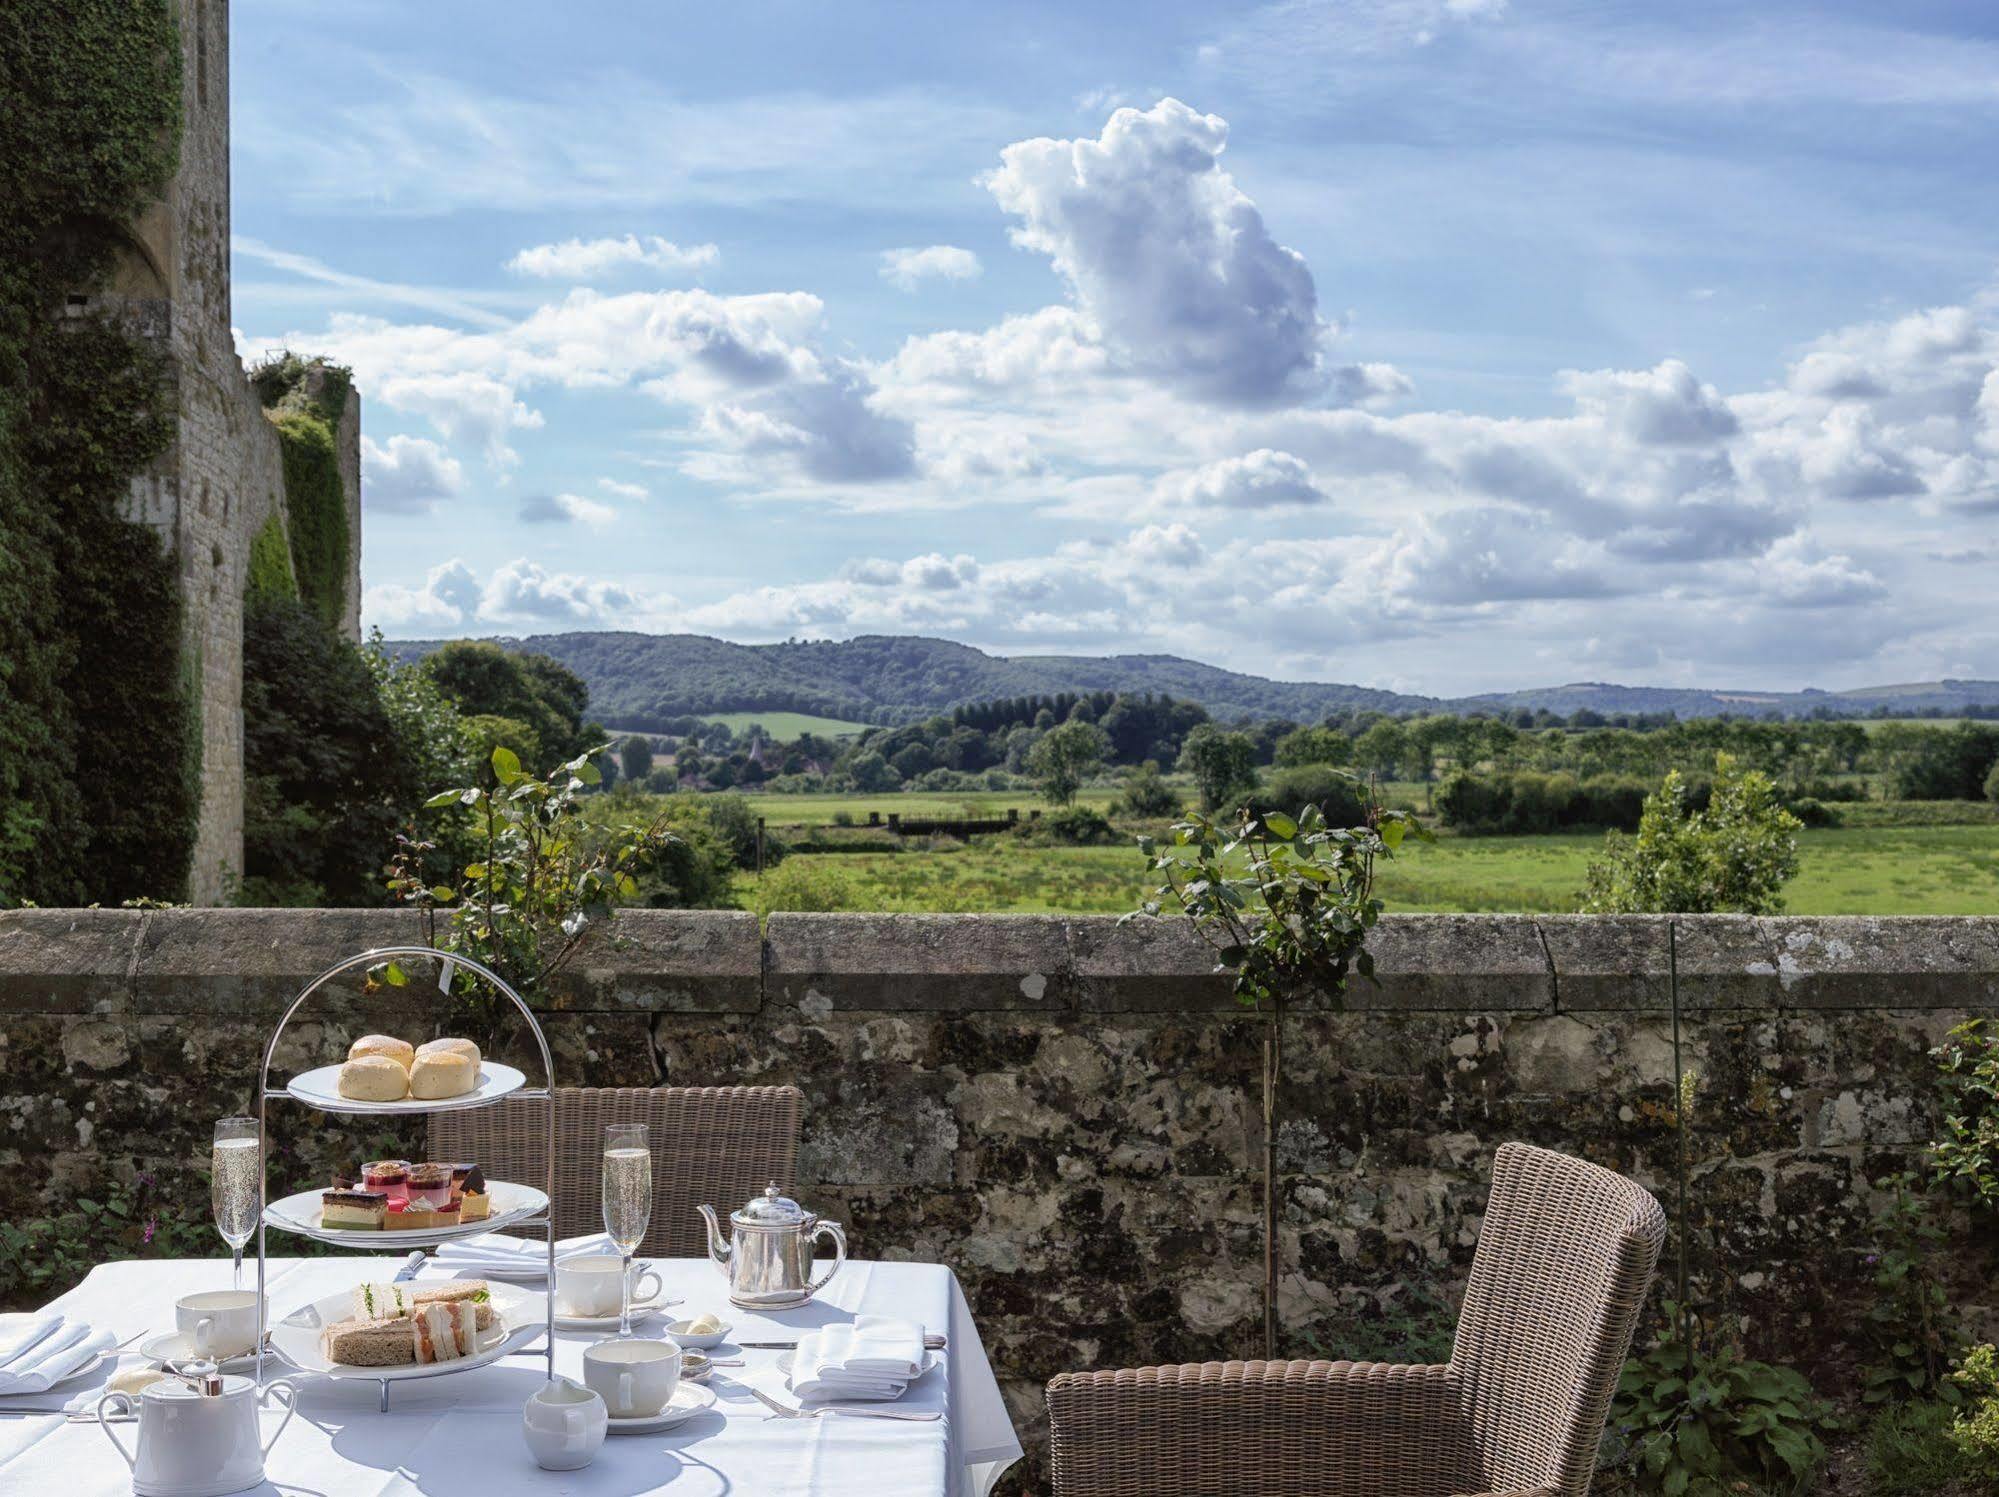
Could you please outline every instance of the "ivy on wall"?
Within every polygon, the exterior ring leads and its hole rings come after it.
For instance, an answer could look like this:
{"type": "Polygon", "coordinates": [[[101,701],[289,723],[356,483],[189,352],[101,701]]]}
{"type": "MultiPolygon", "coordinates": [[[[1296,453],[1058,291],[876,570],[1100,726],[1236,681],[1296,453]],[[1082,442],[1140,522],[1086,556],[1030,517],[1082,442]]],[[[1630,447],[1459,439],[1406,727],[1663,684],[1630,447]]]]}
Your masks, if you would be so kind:
{"type": "Polygon", "coordinates": [[[182,897],[198,812],[198,788],[184,768],[197,733],[181,653],[181,607],[173,560],[153,531],[121,514],[132,477],[167,449],[173,432],[174,395],[160,351],[119,322],[66,300],[101,285],[126,225],[173,175],[180,131],[180,48],[170,0],[8,0],[0,15],[0,261],[0,904],[182,897]]]}
{"type": "Polygon", "coordinates": [[[297,601],[298,593],[285,528],[279,516],[275,513],[267,518],[252,540],[247,564],[244,592],[246,604],[271,601],[297,601]]]}
{"type": "Polygon", "coordinates": [[[305,359],[288,352],[277,354],[251,371],[251,380],[281,441],[292,568],[298,597],[330,627],[337,628],[342,618],[351,544],[335,434],[351,388],[351,371],[320,359],[305,359]]]}

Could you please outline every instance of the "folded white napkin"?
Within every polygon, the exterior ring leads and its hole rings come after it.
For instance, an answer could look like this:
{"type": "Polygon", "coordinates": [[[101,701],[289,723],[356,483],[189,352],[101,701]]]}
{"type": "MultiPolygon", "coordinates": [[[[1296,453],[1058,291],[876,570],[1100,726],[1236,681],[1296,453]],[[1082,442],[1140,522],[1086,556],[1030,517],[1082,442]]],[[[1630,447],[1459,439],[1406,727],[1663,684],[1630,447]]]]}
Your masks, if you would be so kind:
{"type": "Polygon", "coordinates": [[[63,1326],[65,1322],[61,1314],[49,1312],[19,1312],[0,1314],[0,1370],[10,1366],[17,1358],[63,1326]]]}
{"type": "MultiPolygon", "coordinates": [[[[510,1278],[546,1278],[546,1242],[487,1233],[477,1237],[449,1241],[438,1248],[433,1259],[438,1267],[460,1271],[477,1271],[510,1278]]],[[[558,1240],[555,1251],[558,1260],[578,1255],[596,1255],[615,1251],[607,1232],[558,1240]]]]}
{"type": "Polygon", "coordinates": [[[794,1354],[790,1380],[792,1391],[802,1398],[815,1396],[888,1400],[899,1398],[924,1367],[923,1330],[916,1323],[890,1316],[860,1315],[853,1322],[833,1325],[801,1337],[794,1354]]]}
{"type": "Polygon", "coordinates": [[[0,1370],[0,1397],[45,1393],[53,1385],[73,1374],[100,1353],[116,1346],[116,1337],[110,1330],[94,1331],[85,1323],[66,1324],[21,1354],[0,1370]]]}

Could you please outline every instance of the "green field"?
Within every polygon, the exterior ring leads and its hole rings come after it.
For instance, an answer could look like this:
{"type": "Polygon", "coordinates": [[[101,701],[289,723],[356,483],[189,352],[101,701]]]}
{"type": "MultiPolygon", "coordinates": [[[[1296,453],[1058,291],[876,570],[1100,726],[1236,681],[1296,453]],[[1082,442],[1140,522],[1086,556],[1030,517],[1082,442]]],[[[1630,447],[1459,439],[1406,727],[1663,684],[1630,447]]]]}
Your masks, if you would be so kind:
{"type": "MultiPolygon", "coordinates": [[[[870,813],[879,813],[884,824],[891,813],[906,818],[984,818],[1004,816],[1009,809],[1018,809],[1024,819],[1034,810],[1048,811],[1048,804],[1033,791],[922,793],[891,792],[873,796],[861,794],[746,794],[753,815],[764,817],[772,827],[831,825],[837,813],[845,813],[857,824],[866,824],[870,813]]],[[[1104,812],[1118,793],[1109,788],[1086,789],[1076,796],[1076,803],[1104,812]]]]}
{"type": "MultiPolygon", "coordinates": [[[[737,890],[741,903],[764,914],[774,909],[1119,913],[1136,907],[1147,886],[1137,851],[1124,847],[1040,848],[994,837],[945,851],[834,855],[795,855],[759,881],[745,874],[737,890]]],[[[1801,835],[1801,871],[1787,888],[1787,911],[1796,914],[1999,914],[1999,826],[1813,829],[1801,835]]],[[[1569,912],[1575,910],[1587,863],[1603,844],[1597,835],[1524,838],[1443,838],[1433,845],[1413,847],[1387,869],[1381,889],[1390,911],[1461,912],[1569,912]]]]}
{"type": "Polygon", "coordinates": [[[787,742],[807,733],[835,739],[856,737],[872,726],[864,723],[786,711],[697,714],[703,722],[724,725],[737,735],[752,724],[760,725],[775,741],[787,742]]]}

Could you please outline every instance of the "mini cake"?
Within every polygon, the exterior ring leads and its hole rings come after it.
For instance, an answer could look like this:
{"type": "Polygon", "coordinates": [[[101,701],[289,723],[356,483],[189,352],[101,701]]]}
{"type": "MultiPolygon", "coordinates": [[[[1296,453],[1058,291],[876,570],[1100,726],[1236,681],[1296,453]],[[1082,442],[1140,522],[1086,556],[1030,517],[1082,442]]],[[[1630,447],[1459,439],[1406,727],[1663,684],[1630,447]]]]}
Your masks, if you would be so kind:
{"type": "Polygon", "coordinates": [[[420,1057],[427,1055],[449,1053],[461,1054],[467,1058],[476,1072],[482,1060],[481,1052],[476,1044],[468,1039],[457,1037],[443,1037],[425,1043],[416,1049],[415,1056],[420,1057]]]}
{"type": "Polygon", "coordinates": [[[409,1166],[406,1161],[394,1160],[368,1162],[362,1166],[360,1183],[363,1189],[383,1192],[391,1202],[407,1201],[408,1195],[409,1166]]]}
{"type": "Polygon", "coordinates": [[[404,1203],[390,1203],[386,1226],[393,1231],[431,1230],[460,1225],[460,1214],[455,1202],[437,1210],[412,1201],[404,1203]]]}
{"type": "Polygon", "coordinates": [[[394,1037],[381,1035],[367,1035],[357,1040],[350,1046],[349,1059],[354,1060],[371,1055],[382,1055],[394,1060],[407,1072],[413,1064],[415,1052],[410,1044],[394,1037]]]}
{"type": "Polygon", "coordinates": [[[361,1189],[332,1189],[322,1193],[322,1227],[329,1229],[358,1230],[382,1230],[387,1212],[388,1198],[384,1192],[361,1189]]]}
{"type": "Polygon", "coordinates": [[[364,1102],[393,1102],[403,1100],[410,1092],[410,1075],[399,1062],[387,1055],[373,1054],[351,1059],[340,1067],[336,1089],[341,1097],[364,1102]]]}
{"type": "Polygon", "coordinates": [[[490,1214],[490,1198],[482,1171],[476,1164],[460,1164],[451,1166],[454,1198],[459,1204],[461,1222],[467,1222],[487,1219],[490,1214]]]}
{"type": "Polygon", "coordinates": [[[410,1095],[419,1100],[442,1100],[472,1092],[477,1083],[478,1069],[476,1062],[464,1054],[454,1051],[435,1051],[416,1057],[409,1078],[410,1095]]]}
{"type": "Polygon", "coordinates": [[[411,1166],[408,1172],[408,1201],[412,1208],[444,1209],[449,1203],[452,1192],[452,1170],[447,1164],[424,1163],[411,1166]]]}

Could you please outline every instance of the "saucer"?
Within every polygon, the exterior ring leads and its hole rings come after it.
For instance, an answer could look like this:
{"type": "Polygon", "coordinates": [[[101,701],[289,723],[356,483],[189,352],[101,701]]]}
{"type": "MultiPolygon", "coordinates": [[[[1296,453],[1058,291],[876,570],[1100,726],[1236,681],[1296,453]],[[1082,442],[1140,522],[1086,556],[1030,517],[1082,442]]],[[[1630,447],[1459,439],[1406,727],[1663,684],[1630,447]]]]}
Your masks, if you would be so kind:
{"type": "MultiPolygon", "coordinates": [[[[570,1314],[557,1306],[554,1319],[558,1329],[577,1330],[618,1330],[621,1318],[615,1312],[607,1316],[593,1316],[570,1314]]],[[[661,1296],[647,1301],[635,1301],[631,1307],[631,1319],[635,1324],[665,1308],[680,1303],[680,1299],[661,1296]]]]}
{"type": "Polygon", "coordinates": [[[692,1321],[680,1320],[668,1323],[664,1329],[668,1337],[685,1349],[705,1351],[712,1349],[725,1341],[733,1328],[732,1322],[723,1322],[719,1330],[713,1333],[691,1334],[683,1329],[692,1321]]]}
{"type": "MultiPolygon", "coordinates": [[[[155,1336],[141,1343],[137,1351],[141,1357],[156,1363],[172,1362],[176,1363],[197,1360],[199,1356],[190,1337],[177,1331],[155,1336]]],[[[255,1352],[245,1352],[217,1361],[218,1370],[224,1372],[239,1372],[254,1369],[256,1362],[255,1352]]]]}
{"type": "Polygon", "coordinates": [[[717,1398],[712,1389],[683,1381],[678,1384],[672,1397],[658,1413],[651,1415],[622,1417],[612,1416],[606,1421],[610,1435],[628,1435],[650,1433],[669,1428],[713,1406],[717,1398]]]}

